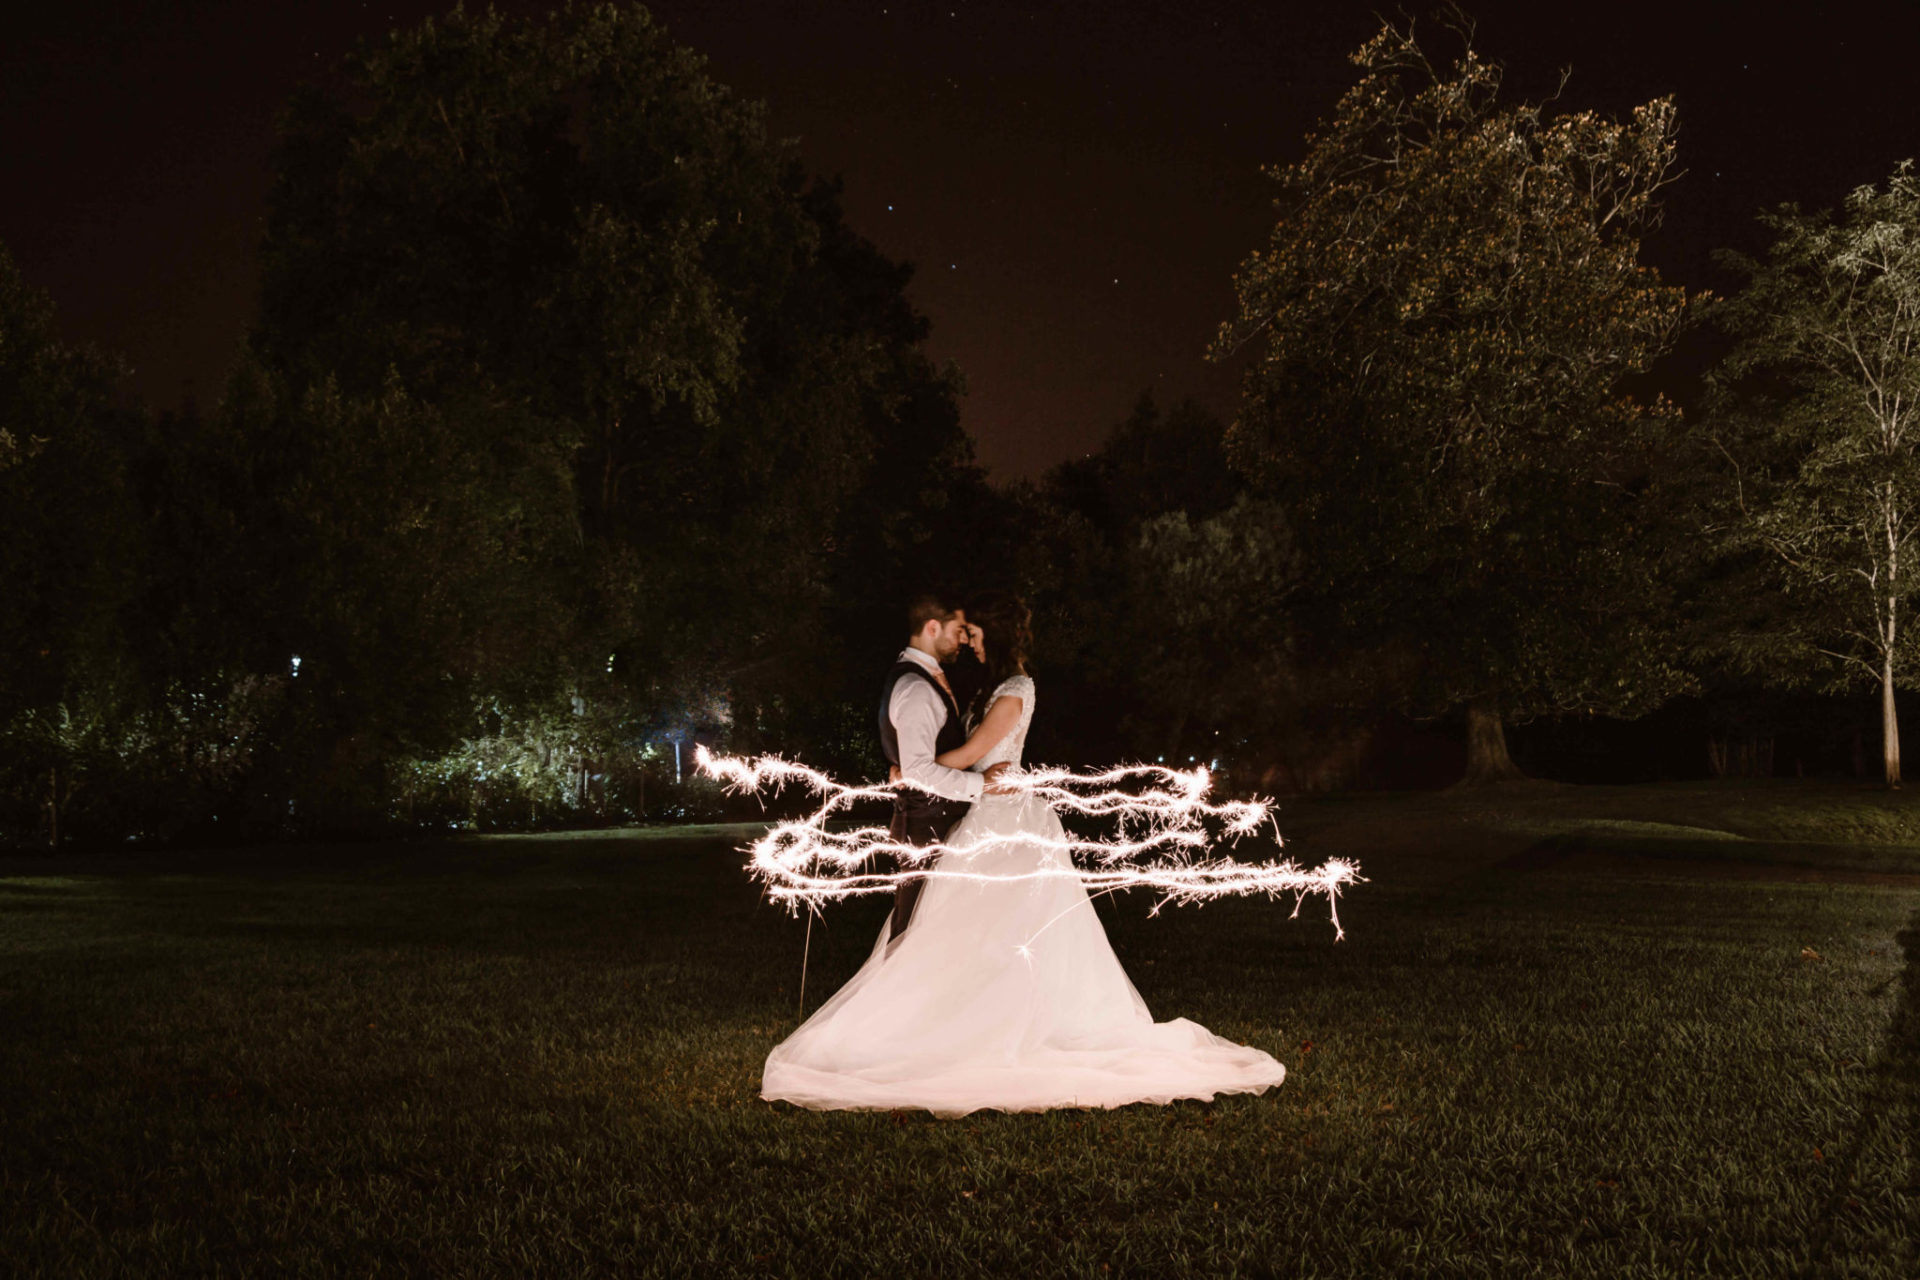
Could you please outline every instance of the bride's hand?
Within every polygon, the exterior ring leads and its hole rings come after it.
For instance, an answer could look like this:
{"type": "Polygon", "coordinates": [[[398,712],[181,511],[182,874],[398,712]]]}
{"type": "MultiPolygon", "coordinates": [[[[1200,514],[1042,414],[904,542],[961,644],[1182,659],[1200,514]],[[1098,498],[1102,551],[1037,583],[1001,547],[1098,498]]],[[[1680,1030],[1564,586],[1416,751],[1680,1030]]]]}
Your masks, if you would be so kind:
{"type": "Polygon", "coordinates": [[[890,765],[888,781],[890,785],[897,784],[901,781],[901,771],[898,765],[890,765]]]}
{"type": "Polygon", "coordinates": [[[1013,785],[1001,786],[998,780],[1011,766],[1007,761],[989,767],[983,774],[985,781],[984,794],[997,795],[1013,794],[1019,789],[1013,785]]]}

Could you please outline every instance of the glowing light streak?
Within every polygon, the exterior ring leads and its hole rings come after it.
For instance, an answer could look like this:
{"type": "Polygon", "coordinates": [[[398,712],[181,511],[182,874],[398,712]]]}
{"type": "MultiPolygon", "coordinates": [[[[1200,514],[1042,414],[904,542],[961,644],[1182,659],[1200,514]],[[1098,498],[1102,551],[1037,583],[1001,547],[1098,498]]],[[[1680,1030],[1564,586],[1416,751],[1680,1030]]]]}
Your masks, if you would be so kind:
{"type": "Polygon", "coordinates": [[[771,755],[751,760],[714,756],[703,746],[696,749],[696,767],[736,792],[779,791],[796,784],[822,799],[816,810],[804,818],[777,823],[749,848],[749,871],[765,885],[769,897],[796,911],[847,898],[890,893],[914,878],[1009,883],[1074,878],[1094,894],[1146,887],[1161,895],[1152,912],[1167,904],[1199,903],[1231,895],[1295,896],[1294,918],[1309,894],[1325,894],[1337,937],[1345,937],[1336,913],[1339,890],[1362,881],[1356,863],[1332,858],[1315,869],[1302,868],[1289,858],[1248,864],[1208,852],[1214,841],[1207,823],[1217,823],[1232,843],[1272,823],[1271,804],[1261,800],[1210,802],[1211,775],[1205,766],[1185,771],[1158,765],[1132,765],[1084,775],[1055,767],[1003,774],[997,783],[1011,792],[1001,800],[1039,799],[1059,813],[1116,818],[1116,838],[1047,837],[1024,831],[1017,839],[1040,846],[1049,855],[1034,869],[1011,873],[970,870],[972,856],[1009,838],[993,834],[958,844],[916,846],[893,840],[886,828],[866,826],[830,831],[827,824],[862,801],[893,801],[894,786],[849,786],[806,766],[771,755]]]}

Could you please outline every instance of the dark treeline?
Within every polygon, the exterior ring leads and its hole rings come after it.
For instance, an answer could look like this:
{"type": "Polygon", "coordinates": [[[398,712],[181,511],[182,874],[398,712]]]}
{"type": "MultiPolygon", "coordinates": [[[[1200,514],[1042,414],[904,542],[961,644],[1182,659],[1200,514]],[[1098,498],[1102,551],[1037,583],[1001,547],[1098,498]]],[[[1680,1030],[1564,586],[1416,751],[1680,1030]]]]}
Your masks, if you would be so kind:
{"type": "Polygon", "coordinates": [[[262,258],[262,305],[219,402],[202,413],[128,408],[114,359],[58,341],[52,305],[0,251],[0,835],[35,846],[669,818],[717,811],[718,795],[689,779],[694,743],[791,753],[853,775],[878,774],[871,703],[909,593],[1017,588],[1032,598],[1047,704],[1032,751],[1052,761],[1216,761],[1231,786],[1290,791],[1542,775],[1584,780],[1871,770],[1898,784],[1898,692],[1912,680],[1907,545],[1920,495],[1910,419],[1920,380],[1920,181],[1874,174],[1835,213],[1769,213],[1767,256],[1729,261],[1749,284],[1724,302],[1662,282],[1639,258],[1675,173],[1675,110],[1659,100],[1618,121],[1513,102],[1462,40],[1443,62],[1391,25],[1357,55],[1355,83],[1277,182],[1276,230],[1243,266],[1215,354],[1249,357],[1236,419],[1144,396],[1101,451],[1024,485],[989,486],[959,421],[960,373],[931,363],[900,265],[844,224],[839,198],[638,7],[598,7],[528,23],[464,11],[375,45],[285,108],[262,258]],[[1660,359],[1700,323],[1714,325],[1728,353],[1684,407],[1659,394],[1660,359]]]}

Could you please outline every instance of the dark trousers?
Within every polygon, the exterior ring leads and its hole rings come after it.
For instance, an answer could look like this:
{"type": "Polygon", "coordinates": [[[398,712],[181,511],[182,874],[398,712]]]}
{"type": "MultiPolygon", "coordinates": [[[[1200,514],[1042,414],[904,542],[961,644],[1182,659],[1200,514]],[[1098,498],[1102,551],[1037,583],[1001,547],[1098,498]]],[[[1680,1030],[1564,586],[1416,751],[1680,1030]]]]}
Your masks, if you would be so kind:
{"type": "MultiPolygon", "coordinates": [[[[968,807],[961,803],[950,809],[904,811],[896,807],[890,825],[889,834],[892,841],[922,848],[943,842],[968,807]]],[[[916,876],[899,882],[890,919],[889,940],[897,939],[910,924],[918,899],[926,883],[925,876],[916,876]]],[[[922,863],[922,869],[930,870],[934,864],[922,863]]]]}

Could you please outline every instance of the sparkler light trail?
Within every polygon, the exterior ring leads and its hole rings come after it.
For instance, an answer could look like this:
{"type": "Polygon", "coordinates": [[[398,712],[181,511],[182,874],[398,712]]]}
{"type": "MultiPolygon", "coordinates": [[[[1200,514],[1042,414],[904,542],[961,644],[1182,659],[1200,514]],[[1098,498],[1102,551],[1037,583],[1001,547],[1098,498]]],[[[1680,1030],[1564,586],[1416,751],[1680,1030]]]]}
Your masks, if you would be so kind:
{"type": "Polygon", "coordinates": [[[1184,770],[1137,764],[1085,775],[1055,768],[1004,772],[998,785],[1042,800],[1057,812],[1115,819],[1118,830],[1114,839],[1055,838],[1024,832],[1018,838],[1056,854],[1030,870],[1004,875],[970,871],[968,855],[1008,837],[989,835],[973,842],[916,846],[895,841],[883,826],[829,830],[827,823],[862,801],[892,801],[893,786],[849,786],[809,767],[774,756],[745,759],[713,756],[703,745],[696,752],[697,768],[738,793],[800,785],[822,799],[818,809],[804,818],[778,823],[750,847],[749,872],[765,884],[769,896],[794,911],[856,896],[891,893],[910,878],[1011,882],[1074,877],[1096,894],[1143,886],[1161,894],[1151,912],[1169,903],[1201,902],[1230,895],[1295,896],[1294,917],[1309,894],[1325,894],[1337,937],[1344,937],[1335,908],[1340,889],[1361,881],[1356,863],[1334,858],[1309,871],[1289,859],[1247,864],[1208,851],[1213,841],[1208,822],[1218,823],[1231,843],[1273,822],[1266,801],[1210,801],[1211,776],[1205,767],[1184,770]]]}

